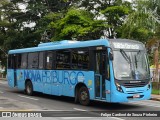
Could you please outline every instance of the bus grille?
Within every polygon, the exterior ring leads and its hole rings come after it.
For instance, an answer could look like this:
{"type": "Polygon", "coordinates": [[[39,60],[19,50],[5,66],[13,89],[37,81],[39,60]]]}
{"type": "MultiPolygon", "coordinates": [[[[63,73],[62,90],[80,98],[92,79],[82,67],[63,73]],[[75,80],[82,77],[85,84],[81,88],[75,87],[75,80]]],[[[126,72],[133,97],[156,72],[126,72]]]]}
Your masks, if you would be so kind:
{"type": "Polygon", "coordinates": [[[141,82],[137,83],[124,83],[121,85],[127,88],[139,87],[143,87],[148,84],[146,83],[148,82],[141,82]]]}

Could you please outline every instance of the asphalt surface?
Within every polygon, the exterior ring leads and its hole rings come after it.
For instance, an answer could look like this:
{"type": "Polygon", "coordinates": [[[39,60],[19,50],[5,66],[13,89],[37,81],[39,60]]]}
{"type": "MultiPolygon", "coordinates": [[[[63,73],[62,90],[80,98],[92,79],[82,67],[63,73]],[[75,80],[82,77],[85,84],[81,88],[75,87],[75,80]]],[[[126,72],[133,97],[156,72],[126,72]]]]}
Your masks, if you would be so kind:
{"type": "MultiPolygon", "coordinates": [[[[152,120],[159,120],[159,117],[117,117],[119,116],[113,117],[99,117],[102,113],[115,112],[126,112],[135,113],[133,112],[142,113],[139,111],[146,112],[150,112],[154,113],[154,111],[160,111],[160,101],[147,100],[130,103],[117,103],[115,104],[111,103],[107,103],[95,101],[91,101],[91,104],[88,106],[83,106],[79,104],[75,104],[73,98],[67,97],[60,97],[39,93],[35,93],[34,96],[28,96],[23,93],[25,92],[15,89],[9,88],[7,81],[0,81],[0,111],[7,111],[30,112],[37,111],[35,112],[41,111],[43,116],[48,117],[44,120],[51,119],[59,120],[70,119],[79,120],[79,119],[104,120],[102,119],[113,120],[142,120],[147,120],[145,119],[152,120]],[[49,117],[46,116],[51,116],[49,117]]],[[[38,118],[33,118],[36,119],[40,119],[38,118]]],[[[16,120],[20,119],[16,118],[16,120]]]]}

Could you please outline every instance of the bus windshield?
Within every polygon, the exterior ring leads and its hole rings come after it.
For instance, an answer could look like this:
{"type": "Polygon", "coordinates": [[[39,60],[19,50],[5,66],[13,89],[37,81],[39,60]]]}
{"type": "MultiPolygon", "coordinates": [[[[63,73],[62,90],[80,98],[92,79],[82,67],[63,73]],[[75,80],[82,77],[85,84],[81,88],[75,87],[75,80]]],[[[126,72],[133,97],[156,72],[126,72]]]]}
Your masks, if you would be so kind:
{"type": "Polygon", "coordinates": [[[148,66],[146,53],[143,51],[126,51],[122,49],[118,50],[115,50],[114,52],[114,56],[113,65],[114,69],[115,79],[120,80],[142,80],[149,79],[149,70],[148,66]]]}

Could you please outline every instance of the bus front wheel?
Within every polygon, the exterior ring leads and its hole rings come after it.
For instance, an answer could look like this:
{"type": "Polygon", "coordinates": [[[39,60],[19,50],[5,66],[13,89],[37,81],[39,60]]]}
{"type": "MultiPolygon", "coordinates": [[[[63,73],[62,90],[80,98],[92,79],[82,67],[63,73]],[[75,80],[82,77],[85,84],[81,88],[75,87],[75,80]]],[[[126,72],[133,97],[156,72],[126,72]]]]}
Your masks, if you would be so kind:
{"type": "Polygon", "coordinates": [[[31,82],[29,80],[26,84],[25,89],[26,94],[31,96],[32,94],[33,96],[33,86],[31,82]]]}
{"type": "Polygon", "coordinates": [[[89,105],[90,100],[89,99],[89,92],[87,88],[83,86],[79,89],[78,96],[80,104],[85,105],[89,105]]]}

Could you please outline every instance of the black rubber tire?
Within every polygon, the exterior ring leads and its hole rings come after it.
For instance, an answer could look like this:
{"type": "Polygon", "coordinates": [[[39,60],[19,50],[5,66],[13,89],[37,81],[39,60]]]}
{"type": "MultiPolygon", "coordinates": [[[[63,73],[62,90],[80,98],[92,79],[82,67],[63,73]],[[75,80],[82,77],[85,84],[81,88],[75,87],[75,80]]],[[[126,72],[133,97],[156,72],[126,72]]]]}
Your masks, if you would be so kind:
{"type": "Polygon", "coordinates": [[[75,100],[74,101],[76,104],[79,103],[78,94],[78,89],[76,89],[75,94],[75,100]]]}
{"type": "Polygon", "coordinates": [[[80,103],[80,104],[85,106],[89,105],[90,102],[89,93],[88,89],[84,86],[83,86],[79,89],[78,94],[78,99],[80,103]]]}
{"type": "Polygon", "coordinates": [[[28,81],[25,86],[25,90],[26,94],[32,96],[33,94],[33,86],[31,82],[32,81],[28,81]]]}

